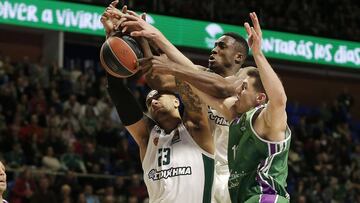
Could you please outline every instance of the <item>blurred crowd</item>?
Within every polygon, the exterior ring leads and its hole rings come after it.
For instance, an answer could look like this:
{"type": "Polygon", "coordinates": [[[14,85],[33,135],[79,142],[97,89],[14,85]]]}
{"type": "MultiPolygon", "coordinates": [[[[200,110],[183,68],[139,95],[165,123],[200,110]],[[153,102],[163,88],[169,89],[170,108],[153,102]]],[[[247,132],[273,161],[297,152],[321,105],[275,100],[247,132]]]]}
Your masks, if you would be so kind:
{"type": "MultiPolygon", "coordinates": [[[[141,202],[146,198],[147,193],[140,174],[142,170],[137,147],[134,141],[122,125],[106,91],[106,79],[102,68],[83,68],[63,69],[54,64],[46,65],[41,62],[31,64],[26,57],[21,61],[14,62],[9,57],[0,55],[0,160],[4,161],[9,171],[19,171],[22,173],[13,172],[14,180],[9,179],[8,198],[12,203],[35,202],[57,202],[55,201],[47,201],[47,196],[37,194],[51,189],[55,196],[62,194],[62,189],[71,191],[73,202],[83,202],[81,199],[83,194],[87,198],[90,191],[109,191],[115,197],[113,202],[120,200],[132,202],[141,202]],[[125,178],[91,179],[78,181],[74,174],[105,174],[119,176],[125,178]],[[30,169],[25,170],[24,166],[49,172],[59,172],[57,176],[40,175],[34,179],[30,169]],[[63,177],[70,175],[74,180],[64,181],[63,177]]],[[[141,95],[145,95],[144,86],[138,82],[129,81],[129,85],[136,96],[141,100],[141,95]]]]}
{"type": "MultiPolygon", "coordinates": [[[[32,63],[25,57],[22,61],[12,61],[10,57],[0,55],[0,159],[5,163],[8,170],[8,188],[6,198],[12,203],[44,202],[73,203],[80,202],[93,203],[104,202],[111,203],[132,202],[147,202],[147,191],[142,179],[142,171],[137,147],[134,141],[123,127],[106,91],[106,80],[103,70],[98,67],[86,67],[60,68],[56,64],[32,63]]],[[[360,202],[360,125],[351,118],[351,108],[354,102],[352,96],[345,92],[336,99],[317,107],[308,107],[290,102],[287,108],[289,124],[293,134],[291,150],[289,156],[289,166],[288,189],[293,202],[325,202],[360,202]]],[[[126,81],[142,106],[148,89],[141,77],[126,81]]]]}
{"type": "MultiPolygon", "coordinates": [[[[229,0],[225,2],[210,0],[199,0],[195,1],[187,0],[156,0],[152,1],[130,0],[119,1],[124,2],[130,8],[137,11],[182,17],[238,25],[243,25],[245,20],[249,21],[249,13],[254,11],[258,13],[263,28],[272,30],[327,37],[356,41],[360,41],[360,17],[359,19],[360,7],[358,1],[354,0],[344,0],[340,1],[334,0],[323,1],[319,0],[288,0],[265,1],[259,0],[247,1],[229,0]]],[[[64,1],[80,2],[105,6],[109,4],[112,0],[66,0],[64,1]]]]}
{"type": "Polygon", "coordinates": [[[324,103],[320,106],[311,108],[300,105],[296,103],[291,103],[287,104],[288,120],[293,136],[289,156],[289,165],[288,190],[294,202],[304,203],[309,202],[313,203],[320,202],[343,202],[354,203],[360,202],[360,125],[351,118],[350,109],[354,102],[352,96],[348,93],[344,92],[339,95],[337,99],[329,103],[324,103]]]}

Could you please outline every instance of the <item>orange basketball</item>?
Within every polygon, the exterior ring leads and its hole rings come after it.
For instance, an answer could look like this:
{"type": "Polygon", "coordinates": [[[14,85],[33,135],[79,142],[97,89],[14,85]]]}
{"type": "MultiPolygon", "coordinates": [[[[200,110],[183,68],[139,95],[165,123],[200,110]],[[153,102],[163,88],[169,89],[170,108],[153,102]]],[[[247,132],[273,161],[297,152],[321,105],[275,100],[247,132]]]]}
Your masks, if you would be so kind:
{"type": "Polygon", "coordinates": [[[103,67],[106,71],[108,73],[115,77],[124,78],[128,77],[134,74],[138,71],[137,66],[137,59],[143,58],[143,53],[135,39],[127,35],[116,34],[116,35],[109,37],[103,44],[100,51],[100,60],[103,67]]]}

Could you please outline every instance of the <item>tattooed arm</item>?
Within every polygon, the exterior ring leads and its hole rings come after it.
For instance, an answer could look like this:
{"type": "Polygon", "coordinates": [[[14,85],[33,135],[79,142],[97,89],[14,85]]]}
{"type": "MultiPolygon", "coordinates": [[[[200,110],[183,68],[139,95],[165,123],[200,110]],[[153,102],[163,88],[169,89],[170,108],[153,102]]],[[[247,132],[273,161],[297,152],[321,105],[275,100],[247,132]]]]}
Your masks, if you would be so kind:
{"type": "Polygon", "coordinates": [[[162,90],[174,91],[176,86],[175,84],[175,80],[174,76],[165,74],[160,75],[158,74],[154,74],[152,70],[149,71],[149,72],[145,74],[145,79],[147,83],[147,84],[151,89],[162,90]]]}
{"type": "Polygon", "coordinates": [[[181,98],[184,105],[184,110],[183,121],[186,127],[190,134],[198,145],[204,150],[209,153],[214,154],[214,145],[213,138],[210,131],[210,127],[208,121],[207,111],[207,107],[201,100],[194,92],[191,86],[187,82],[180,81],[175,78],[176,88],[181,98]]]}

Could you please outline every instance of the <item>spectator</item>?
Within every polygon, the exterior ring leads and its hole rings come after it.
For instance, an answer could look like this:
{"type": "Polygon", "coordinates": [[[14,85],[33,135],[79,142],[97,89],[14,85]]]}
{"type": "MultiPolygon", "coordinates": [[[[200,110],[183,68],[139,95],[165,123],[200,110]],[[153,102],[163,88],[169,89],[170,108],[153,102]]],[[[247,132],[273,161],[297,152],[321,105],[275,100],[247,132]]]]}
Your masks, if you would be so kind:
{"type": "Polygon", "coordinates": [[[86,200],[85,194],[84,193],[80,193],[78,196],[78,200],[77,203],[88,203],[86,200]]]}
{"type": "Polygon", "coordinates": [[[5,154],[5,158],[7,162],[10,167],[17,168],[21,166],[25,163],[23,151],[21,147],[20,143],[14,143],[12,147],[12,151],[9,152],[5,154]]]}
{"type": "Polygon", "coordinates": [[[20,175],[15,181],[14,187],[13,187],[10,200],[11,203],[29,203],[36,189],[36,186],[32,176],[32,173],[30,169],[25,167],[23,171],[20,175]]]}
{"type": "Polygon", "coordinates": [[[139,200],[137,196],[133,195],[131,195],[128,200],[128,203],[139,203],[139,200]]]}
{"type": "Polygon", "coordinates": [[[66,169],[73,170],[78,172],[87,173],[87,172],[86,168],[82,159],[79,155],[75,153],[74,148],[74,146],[69,146],[68,149],[67,153],[66,153],[61,156],[61,159],[62,165],[63,163],[66,168],[66,169]]]}
{"type": "Polygon", "coordinates": [[[71,195],[71,199],[75,200],[79,200],[78,199],[81,188],[77,176],[74,171],[68,170],[66,172],[64,177],[59,178],[56,184],[56,185],[58,189],[56,190],[62,190],[62,188],[64,185],[68,185],[70,188],[71,195]]]}
{"type": "Polygon", "coordinates": [[[63,168],[58,158],[54,157],[54,151],[52,147],[50,146],[48,146],[46,152],[46,153],[42,158],[42,163],[43,167],[44,167],[53,171],[57,171],[63,168]]]}
{"type": "Polygon", "coordinates": [[[96,148],[95,144],[91,142],[87,142],[85,145],[85,151],[83,155],[83,158],[86,169],[89,173],[101,173],[102,169],[100,165],[104,163],[103,156],[100,155],[96,149],[96,148]]]}
{"type": "MultiPolygon", "coordinates": [[[[131,177],[131,181],[130,186],[128,190],[129,194],[136,197],[141,200],[145,199],[147,195],[147,191],[146,187],[142,184],[141,183],[141,176],[137,174],[132,174],[131,177]]],[[[131,202],[130,200],[132,199],[130,195],[129,200],[129,202],[131,202]]],[[[137,202],[137,200],[133,200],[131,201],[137,202]]]]}
{"type": "Polygon", "coordinates": [[[39,185],[38,189],[31,198],[31,203],[46,203],[51,202],[56,203],[57,201],[57,199],[54,193],[50,188],[49,190],[49,180],[46,176],[42,176],[39,181],[39,185]]]}
{"type": "Polygon", "coordinates": [[[98,196],[93,194],[93,189],[92,185],[86,184],[85,186],[84,193],[86,201],[86,203],[100,203],[99,198],[98,196]]]}
{"type": "Polygon", "coordinates": [[[80,104],[77,100],[77,98],[75,94],[72,94],[70,95],[68,100],[64,102],[64,111],[69,110],[70,110],[70,113],[71,111],[73,115],[79,116],[80,114],[81,106],[80,104]]]}
{"type": "Polygon", "coordinates": [[[73,201],[71,195],[71,187],[69,185],[65,184],[63,185],[62,185],[60,193],[61,193],[60,199],[59,203],[73,203],[73,201]]]}
{"type": "Polygon", "coordinates": [[[99,128],[99,124],[98,119],[95,112],[93,108],[89,106],[88,105],[85,109],[85,113],[83,117],[80,118],[80,124],[82,128],[83,135],[88,138],[90,139],[94,139],[99,128]]]}

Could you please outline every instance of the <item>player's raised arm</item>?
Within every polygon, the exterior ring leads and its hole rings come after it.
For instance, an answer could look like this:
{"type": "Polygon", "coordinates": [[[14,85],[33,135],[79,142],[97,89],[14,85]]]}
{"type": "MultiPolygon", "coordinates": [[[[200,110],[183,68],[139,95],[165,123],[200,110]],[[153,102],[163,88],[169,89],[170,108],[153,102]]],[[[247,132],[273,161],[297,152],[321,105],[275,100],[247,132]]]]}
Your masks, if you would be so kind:
{"type": "MultiPolygon", "coordinates": [[[[183,121],[185,125],[195,141],[196,141],[198,145],[206,151],[212,154],[214,153],[214,145],[213,140],[211,134],[207,116],[207,107],[199,97],[199,96],[195,94],[191,86],[187,83],[182,81],[175,78],[176,90],[179,94],[181,98],[185,108],[184,109],[183,121]]],[[[153,66],[158,64],[169,63],[170,61],[165,54],[160,56],[154,56],[154,59],[152,61],[153,66]]]]}
{"type": "Polygon", "coordinates": [[[287,115],[285,110],[287,98],[285,92],[284,88],[279,78],[265,57],[261,49],[262,32],[260,26],[258,19],[255,12],[249,14],[253,24],[253,28],[247,23],[244,24],[247,32],[249,36],[248,42],[250,47],[251,47],[254,59],[259,71],[260,77],[267,95],[268,95],[268,104],[264,111],[258,117],[263,120],[269,132],[264,133],[268,135],[266,138],[272,141],[279,141],[284,139],[284,134],[276,132],[284,132],[286,128],[287,115]]]}
{"type": "Polygon", "coordinates": [[[150,132],[151,123],[143,113],[139,104],[130,91],[125,85],[123,79],[113,77],[109,74],[107,74],[108,84],[108,91],[112,100],[112,101],[116,108],[119,116],[123,124],[133,137],[139,147],[141,160],[143,160],[146,150],[148,139],[150,132]]]}
{"type": "Polygon", "coordinates": [[[181,98],[185,108],[184,109],[183,121],[185,125],[195,141],[202,149],[211,154],[214,154],[215,150],[214,142],[213,138],[211,134],[210,127],[207,116],[207,107],[197,94],[195,94],[191,86],[187,83],[179,80],[175,78],[177,92],[178,92],[181,98]]]}
{"type": "Polygon", "coordinates": [[[176,48],[158,29],[148,23],[144,20],[134,15],[126,14],[121,17],[126,18],[126,21],[121,24],[122,29],[123,31],[127,30],[131,30],[130,35],[134,37],[142,36],[154,42],[163,52],[167,54],[169,58],[178,63],[186,65],[192,65],[193,63],[176,48]]]}
{"type": "Polygon", "coordinates": [[[191,85],[191,93],[196,94],[196,98],[198,97],[206,104],[212,107],[222,113],[228,120],[232,120],[235,115],[235,113],[231,106],[234,102],[234,98],[230,97],[220,98],[212,96],[210,92],[211,90],[207,91],[203,91],[203,89],[211,88],[215,84],[218,82],[228,82],[224,78],[215,74],[203,71],[194,71],[190,70],[187,72],[189,75],[193,75],[197,76],[202,75],[204,80],[202,82],[201,77],[198,81],[190,79],[190,81],[183,72],[186,72],[187,68],[180,64],[174,62],[163,56],[157,57],[156,55],[152,61],[152,67],[154,72],[158,74],[169,74],[173,75],[177,78],[178,82],[182,80],[184,84],[191,85]]]}

